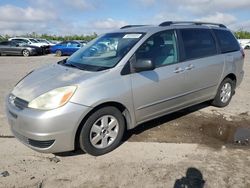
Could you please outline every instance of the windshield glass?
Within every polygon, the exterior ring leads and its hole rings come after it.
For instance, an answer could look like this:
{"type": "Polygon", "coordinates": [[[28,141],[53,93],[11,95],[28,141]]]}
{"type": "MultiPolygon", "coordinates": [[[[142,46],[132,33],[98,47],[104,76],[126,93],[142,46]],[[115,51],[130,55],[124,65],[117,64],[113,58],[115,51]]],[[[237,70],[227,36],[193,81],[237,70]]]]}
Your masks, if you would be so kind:
{"type": "Polygon", "coordinates": [[[89,44],[79,50],[75,53],[66,61],[65,65],[72,65],[80,69],[91,71],[98,71],[111,68],[115,66],[127,53],[142,37],[144,35],[141,33],[110,33],[102,36],[98,38],[89,44]]]}

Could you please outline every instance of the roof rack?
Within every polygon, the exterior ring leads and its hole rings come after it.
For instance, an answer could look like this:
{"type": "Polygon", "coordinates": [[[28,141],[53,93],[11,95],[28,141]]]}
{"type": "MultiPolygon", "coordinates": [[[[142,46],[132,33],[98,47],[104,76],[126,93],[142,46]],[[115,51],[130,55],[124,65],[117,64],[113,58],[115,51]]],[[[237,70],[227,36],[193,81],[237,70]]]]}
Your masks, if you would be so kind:
{"type": "Polygon", "coordinates": [[[203,22],[187,21],[165,21],[167,22],[163,22],[158,26],[167,26],[174,25],[183,24],[187,24],[202,25],[212,25],[224,28],[227,28],[225,25],[217,23],[203,22]]]}
{"type": "Polygon", "coordinates": [[[149,25],[126,25],[122,27],[119,29],[123,29],[135,27],[140,27],[147,26],[149,25]]]}

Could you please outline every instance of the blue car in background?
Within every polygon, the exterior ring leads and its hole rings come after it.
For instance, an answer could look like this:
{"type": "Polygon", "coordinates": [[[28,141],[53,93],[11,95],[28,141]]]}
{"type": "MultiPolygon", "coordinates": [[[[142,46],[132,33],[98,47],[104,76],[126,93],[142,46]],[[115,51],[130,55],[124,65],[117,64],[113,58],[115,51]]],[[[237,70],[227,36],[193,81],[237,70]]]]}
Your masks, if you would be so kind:
{"type": "Polygon", "coordinates": [[[65,41],[50,47],[50,51],[51,53],[55,53],[57,55],[55,56],[70,55],[72,54],[82,47],[82,44],[76,41],[65,41]]]}

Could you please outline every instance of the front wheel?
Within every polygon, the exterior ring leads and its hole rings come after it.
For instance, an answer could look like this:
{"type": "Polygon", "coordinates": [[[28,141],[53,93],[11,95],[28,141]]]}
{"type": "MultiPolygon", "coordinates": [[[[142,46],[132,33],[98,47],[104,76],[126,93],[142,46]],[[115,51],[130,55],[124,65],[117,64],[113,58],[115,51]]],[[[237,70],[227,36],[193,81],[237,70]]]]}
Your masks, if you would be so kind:
{"type": "Polygon", "coordinates": [[[57,50],[55,54],[56,54],[57,58],[58,57],[62,56],[62,51],[61,50],[57,50]]]}
{"type": "Polygon", "coordinates": [[[86,152],[90,154],[95,156],[102,155],[111,151],[118,147],[121,142],[125,129],[125,121],[123,116],[117,108],[113,107],[104,107],[94,112],[89,118],[88,118],[84,124],[80,133],[79,141],[81,149],[86,152]]]}
{"type": "Polygon", "coordinates": [[[22,55],[25,57],[31,56],[30,55],[30,54],[29,50],[26,49],[22,51],[22,55]]]}
{"type": "Polygon", "coordinates": [[[219,87],[216,95],[213,101],[212,100],[212,105],[216,106],[217,107],[224,107],[228,105],[229,104],[234,93],[235,87],[235,81],[229,78],[225,78],[222,82],[219,87]]]}

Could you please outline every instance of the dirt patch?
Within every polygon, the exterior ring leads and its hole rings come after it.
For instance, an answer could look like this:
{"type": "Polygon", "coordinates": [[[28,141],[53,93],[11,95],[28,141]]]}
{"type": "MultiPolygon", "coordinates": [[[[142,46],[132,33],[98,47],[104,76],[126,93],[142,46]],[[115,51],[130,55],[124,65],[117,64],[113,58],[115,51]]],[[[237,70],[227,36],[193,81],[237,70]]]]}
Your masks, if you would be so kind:
{"type": "Polygon", "coordinates": [[[249,146],[250,136],[250,118],[247,113],[243,113],[236,117],[226,117],[220,114],[216,113],[212,114],[198,113],[190,113],[189,115],[189,110],[186,110],[168,115],[146,123],[139,126],[133,130],[129,131],[129,137],[128,141],[133,142],[154,142],[177,143],[192,143],[203,144],[208,145],[214,147],[220,147],[225,145],[230,146],[249,146]]]}

